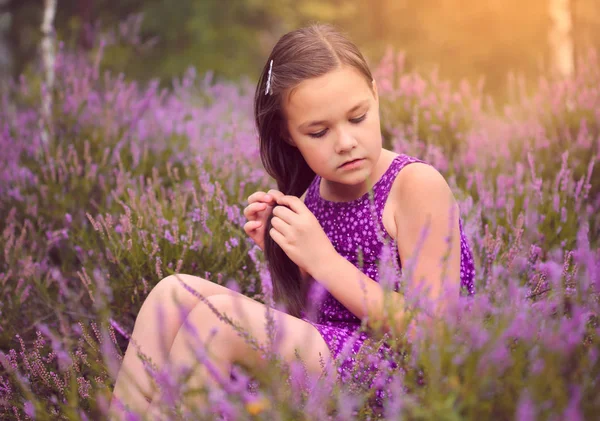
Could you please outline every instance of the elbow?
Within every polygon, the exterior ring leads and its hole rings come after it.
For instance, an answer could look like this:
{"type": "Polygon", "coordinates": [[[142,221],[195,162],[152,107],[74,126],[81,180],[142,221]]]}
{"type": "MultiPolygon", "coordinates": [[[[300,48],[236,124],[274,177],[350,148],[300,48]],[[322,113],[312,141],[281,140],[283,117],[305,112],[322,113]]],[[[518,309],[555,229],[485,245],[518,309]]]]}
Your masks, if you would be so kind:
{"type": "Polygon", "coordinates": [[[395,335],[400,334],[407,323],[408,319],[399,294],[394,294],[394,297],[399,299],[385,303],[376,310],[378,311],[371,311],[367,320],[367,324],[368,328],[375,332],[379,332],[382,334],[388,334],[395,335]]]}

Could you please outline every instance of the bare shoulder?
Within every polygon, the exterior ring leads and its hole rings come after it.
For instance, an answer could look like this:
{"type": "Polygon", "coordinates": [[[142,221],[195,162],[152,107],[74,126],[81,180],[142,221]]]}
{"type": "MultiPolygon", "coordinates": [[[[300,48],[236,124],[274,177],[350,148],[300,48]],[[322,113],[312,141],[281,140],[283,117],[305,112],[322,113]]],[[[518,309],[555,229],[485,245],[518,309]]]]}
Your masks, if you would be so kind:
{"type": "Polygon", "coordinates": [[[428,164],[419,162],[416,162],[408,165],[400,171],[396,181],[400,190],[417,190],[430,187],[439,188],[445,187],[449,189],[449,187],[443,175],[434,167],[428,164]]]}
{"type": "Polygon", "coordinates": [[[400,212],[421,210],[434,207],[452,202],[454,202],[454,197],[450,188],[445,178],[437,169],[430,165],[418,162],[408,165],[400,171],[393,185],[396,201],[396,210],[400,212]]]}

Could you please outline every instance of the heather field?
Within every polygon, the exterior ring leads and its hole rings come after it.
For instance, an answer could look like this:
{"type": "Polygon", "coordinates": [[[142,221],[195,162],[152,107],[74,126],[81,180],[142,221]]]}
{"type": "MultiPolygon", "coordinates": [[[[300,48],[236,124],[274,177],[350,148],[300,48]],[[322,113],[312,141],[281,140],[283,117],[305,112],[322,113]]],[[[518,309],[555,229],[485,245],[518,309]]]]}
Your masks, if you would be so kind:
{"type": "MultiPolygon", "coordinates": [[[[253,80],[232,84],[214,83],[210,74],[200,75],[191,70],[168,91],[155,83],[142,86],[122,76],[99,71],[100,53],[90,57],[62,48],[57,57],[55,87],[48,93],[35,76],[25,76],[2,97],[0,122],[0,419],[103,419],[136,315],[152,287],[169,274],[190,273],[236,289],[259,301],[271,304],[270,282],[261,251],[244,235],[242,210],[250,193],[276,187],[261,165],[252,115],[253,80]],[[51,113],[46,116],[41,112],[43,98],[52,98],[51,113]]],[[[533,85],[511,80],[508,104],[500,106],[482,95],[481,86],[448,84],[435,74],[405,73],[402,54],[391,52],[379,63],[372,64],[380,89],[382,129],[385,147],[425,159],[444,174],[455,192],[476,262],[476,296],[453,306],[447,320],[432,329],[419,328],[419,302],[411,307],[413,334],[408,340],[405,327],[399,327],[391,395],[380,412],[367,405],[372,394],[363,381],[337,383],[331,369],[316,380],[305,375],[301,364],[281,364],[273,354],[269,369],[252,376],[237,366],[220,390],[206,391],[214,414],[195,414],[189,419],[324,420],[377,419],[432,420],[593,420],[600,414],[600,256],[597,237],[600,230],[600,59],[592,52],[581,58],[574,79],[543,78],[533,85]]],[[[177,406],[177,396],[187,392],[184,379],[151,367],[162,395],[165,419],[185,419],[177,406]]]]}

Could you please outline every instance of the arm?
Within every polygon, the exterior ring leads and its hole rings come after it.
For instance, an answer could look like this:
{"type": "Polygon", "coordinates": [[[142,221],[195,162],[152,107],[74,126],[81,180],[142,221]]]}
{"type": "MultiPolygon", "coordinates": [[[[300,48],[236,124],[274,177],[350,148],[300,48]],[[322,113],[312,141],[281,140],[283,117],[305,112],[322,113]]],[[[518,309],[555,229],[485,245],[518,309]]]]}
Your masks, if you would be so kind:
{"type": "MultiPolygon", "coordinates": [[[[416,163],[408,166],[401,172],[393,186],[396,191],[395,196],[401,198],[394,205],[394,213],[397,229],[398,252],[404,265],[415,255],[423,228],[428,227],[428,234],[420,249],[412,275],[413,282],[423,282],[425,288],[429,288],[429,296],[433,299],[438,298],[442,286],[443,269],[440,264],[447,254],[449,227],[453,227],[447,275],[456,283],[460,275],[460,243],[457,206],[449,187],[439,172],[428,165],[416,163]],[[450,210],[453,206],[455,210],[450,221],[450,210]]],[[[368,324],[385,322],[383,312],[383,289],[381,285],[361,272],[358,268],[338,254],[330,264],[320,268],[312,276],[319,282],[337,299],[355,315],[359,318],[369,316],[368,324]],[[367,306],[365,310],[361,281],[363,281],[367,296],[367,306]]],[[[392,305],[399,310],[394,319],[400,323],[404,318],[404,300],[401,294],[391,292],[392,305]]],[[[390,326],[385,325],[384,329],[389,330],[390,326]]]]}
{"type": "MultiPolygon", "coordinates": [[[[397,207],[396,220],[398,240],[398,249],[402,262],[408,262],[416,256],[411,285],[417,284],[428,290],[428,298],[435,301],[442,298],[442,287],[448,285],[460,289],[460,270],[461,248],[459,220],[459,208],[449,187],[442,175],[434,168],[425,164],[412,164],[405,168],[406,174],[400,189],[404,195],[403,204],[397,207]],[[428,230],[424,239],[422,237],[424,228],[428,230]]],[[[441,312],[445,308],[446,302],[441,300],[436,310],[441,312]]],[[[456,297],[460,293],[456,290],[456,297]]]]}

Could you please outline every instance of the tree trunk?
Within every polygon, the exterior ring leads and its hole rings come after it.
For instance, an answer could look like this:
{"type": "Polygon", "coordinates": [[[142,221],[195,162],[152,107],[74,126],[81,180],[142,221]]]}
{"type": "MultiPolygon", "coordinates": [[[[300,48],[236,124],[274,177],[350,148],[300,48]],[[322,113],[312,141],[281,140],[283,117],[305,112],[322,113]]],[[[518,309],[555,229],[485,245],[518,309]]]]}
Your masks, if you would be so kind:
{"type": "Polygon", "coordinates": [[[574,72],[574,51],[573,34],[572,30],[573,26],[573,19],[570,0],[549,0],[549,13],[552,23],[549,34],[549,41],[551,61],[551,66],[553,71],[564,77],[570,77],[574,72]]]}
{"type": "Polygon", "coordinates": [[[55,61],[55,33],[53,25],[56,12],[56,6],[57,0],[44,0],[44,11],[41,29],[43,36],[41,46],[45,80],[45,91],[42,92],[42,120],[41,124],[42,130],[42,141],[47,144],[49,135],[46,128],[51,126],[51,121],[52,93],[55,75],[54,71],[55,61]]]}

